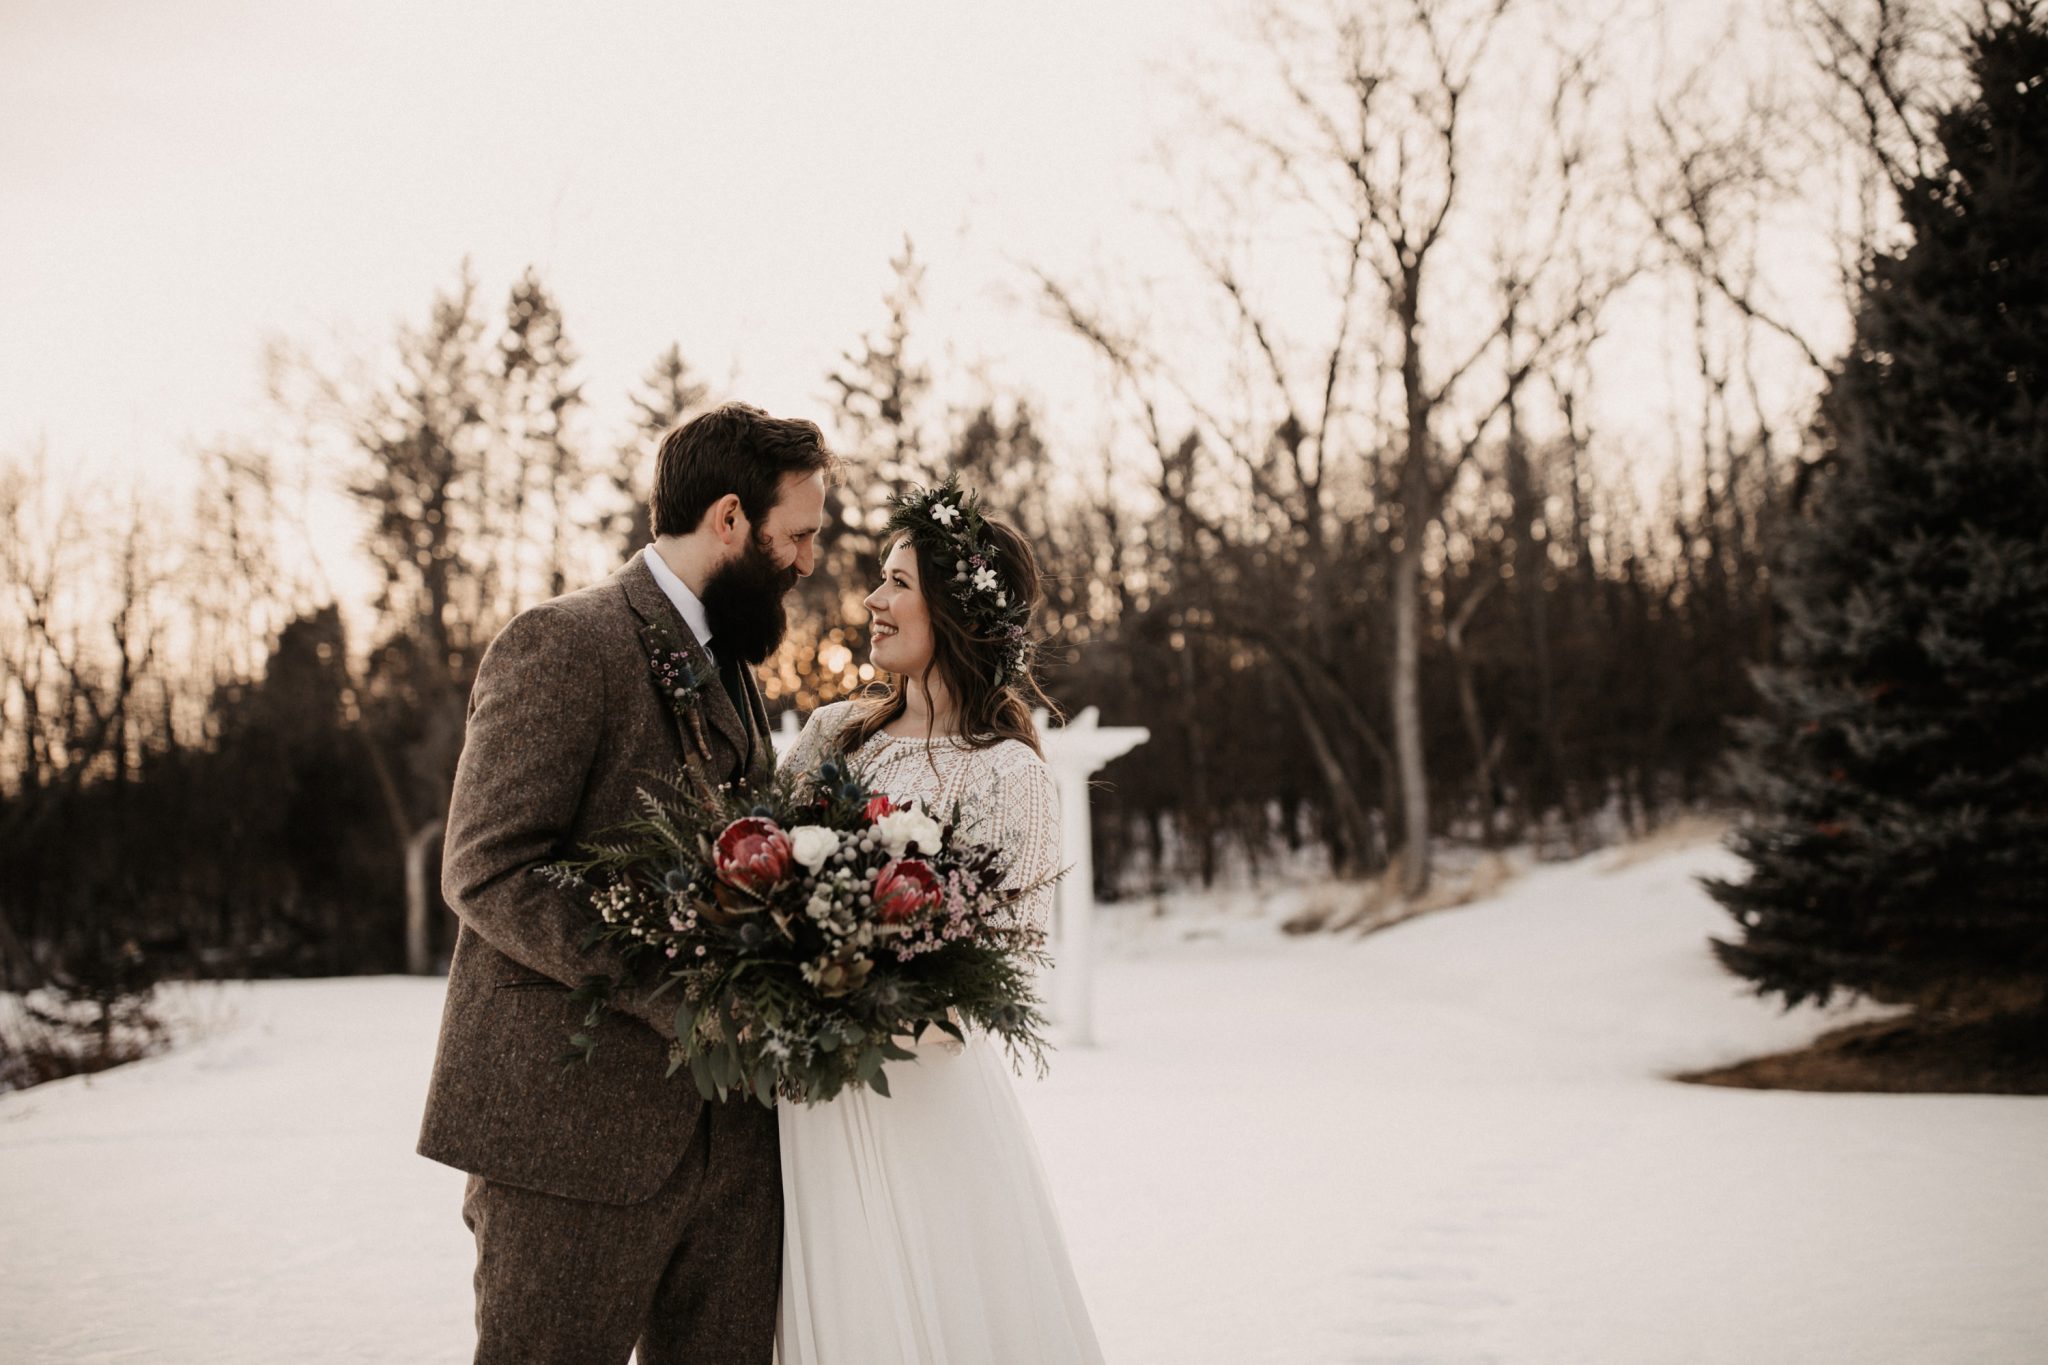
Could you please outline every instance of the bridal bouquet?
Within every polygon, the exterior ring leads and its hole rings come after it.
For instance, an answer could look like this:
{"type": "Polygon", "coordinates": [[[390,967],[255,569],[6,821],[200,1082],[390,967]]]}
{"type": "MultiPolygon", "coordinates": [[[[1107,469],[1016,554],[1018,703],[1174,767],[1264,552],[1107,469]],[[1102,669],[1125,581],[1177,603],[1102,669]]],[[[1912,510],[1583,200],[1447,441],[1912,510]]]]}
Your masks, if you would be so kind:
{"type": "MultiPolygon", "coordinates": [[[[958,811],[941,816],[870,790],[840,757],[804,776],[779,778],[764,796],[711,790],[667,800],[642,790],[643,814],[583,851],[589,856],[542,869],[555,883],[585,894],[595,913],[587,942],[617,945],[635,974],[678,996],[669,1075],[686,1065],[707,1100],[741,1092],[771,1106],[777,1097],[810,1103],[828,1100],[851,1084],[889,1095],[884,1064],[915,1057],[902,1043],[933,1027],[964,1042],[963,1023],[1002,1039],[1014,1062],[1028,1054],[1044,1068],[1043,1017],[1031,978],[1048,961],[1043,933],[1016,912],[1026,888],[1003,888],[1004,856],[959,827],[958,811]]],[[[599,979],[576,994],[589,1008],[564,1060],[589,1059],[609,984],[599,979]]]]}

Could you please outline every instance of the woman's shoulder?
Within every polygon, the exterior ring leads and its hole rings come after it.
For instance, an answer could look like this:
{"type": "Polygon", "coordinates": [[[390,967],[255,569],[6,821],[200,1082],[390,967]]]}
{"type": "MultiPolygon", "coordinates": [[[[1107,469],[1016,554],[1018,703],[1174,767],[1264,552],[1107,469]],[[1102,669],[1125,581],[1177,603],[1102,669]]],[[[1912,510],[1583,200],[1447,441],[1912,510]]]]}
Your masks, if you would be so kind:
{"type": "Polygon", "coordinates": [[[996,776],[1004,778],[1034,778],[1042,774],[1049,782],[1051,776],[1049,767],[1039,752],[1028,743],[1017,738],[1005,737],[993,743],[975,748],[969,751],[996,776]]]}
{"type": "Polygon", "coordinates": [[[834,731],[843,726],[850,717],[853,707],[852,700],[843,699],[821,705],[812,713],[810,720],[825,730],[834,731]]]}
{"type": "Polygon", "coordinates": [[[859,718],[858,703],[853,699],[843,699],[822,705],[813,712],[807,723],[807,727],[815,727],[818,736],[827,744],[841,738],[859,718]]]}

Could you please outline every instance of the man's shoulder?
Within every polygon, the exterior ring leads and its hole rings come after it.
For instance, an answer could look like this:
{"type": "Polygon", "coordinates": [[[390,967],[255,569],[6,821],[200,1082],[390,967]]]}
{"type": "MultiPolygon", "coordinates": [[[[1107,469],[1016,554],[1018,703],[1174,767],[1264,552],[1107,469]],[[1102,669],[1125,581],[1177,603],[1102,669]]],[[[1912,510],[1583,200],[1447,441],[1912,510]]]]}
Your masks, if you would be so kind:
{"type": "Polygon", "coordinates": [[[565,638],[589,644],[629,628],[632,616],[616,583],[605,581],[537,603],[517,613],[501,632],[501,638],[555,640],[565,638]]]}
{"type": "Polygon", "coordinates": [[[600,584],[532,605],[516,614],[493,636],[483,662],[483,669],[543,667],[587,675],[590,671],[620,667],[626,655],[640,648],[635,618],[614,585],[600,584]]]}

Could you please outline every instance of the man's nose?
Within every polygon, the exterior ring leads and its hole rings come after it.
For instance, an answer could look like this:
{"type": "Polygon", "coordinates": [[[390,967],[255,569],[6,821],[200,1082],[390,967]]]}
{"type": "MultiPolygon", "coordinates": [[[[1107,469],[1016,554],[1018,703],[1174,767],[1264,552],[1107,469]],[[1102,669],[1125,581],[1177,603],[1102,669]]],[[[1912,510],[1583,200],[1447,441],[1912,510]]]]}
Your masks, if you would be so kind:
{"type": "Polygon", "coordinates": [[[815,566],[816,558],[815,548],[807,543],[798,552],[795,565],[799,574],[806,577],[812,573],[815,566]]]}

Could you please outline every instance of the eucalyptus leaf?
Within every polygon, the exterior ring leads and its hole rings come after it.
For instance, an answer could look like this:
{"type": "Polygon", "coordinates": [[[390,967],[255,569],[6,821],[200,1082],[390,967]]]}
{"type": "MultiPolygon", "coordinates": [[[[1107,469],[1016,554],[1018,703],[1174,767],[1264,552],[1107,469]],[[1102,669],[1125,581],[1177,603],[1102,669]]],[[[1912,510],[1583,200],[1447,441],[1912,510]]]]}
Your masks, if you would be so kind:
{"type": "Polygon", "coordinates": [[[718,1099],[717,1088],[712,1073],[710,1064],[702,1050],[690,1053],[689,1064],[693,1079],[700,1094],[707,1102],[718,1099]]]}

